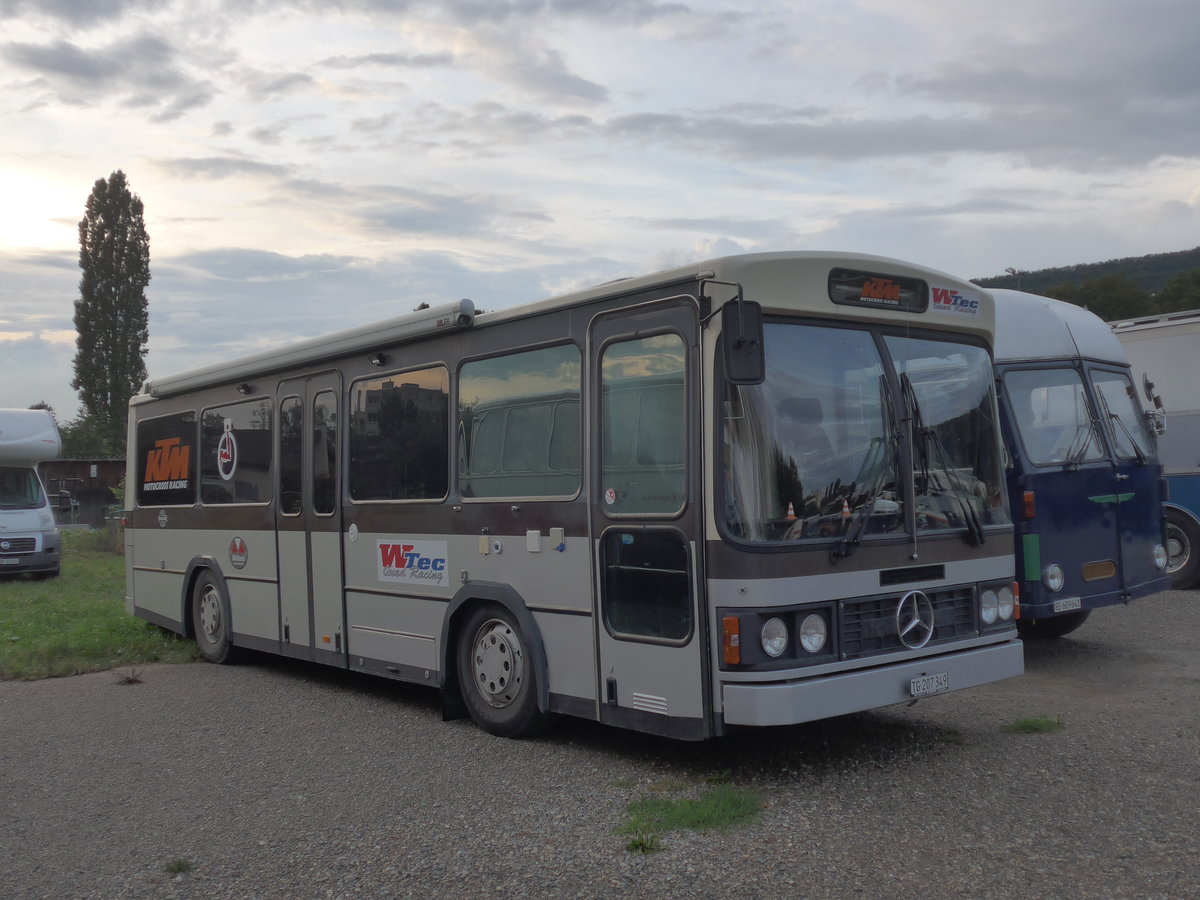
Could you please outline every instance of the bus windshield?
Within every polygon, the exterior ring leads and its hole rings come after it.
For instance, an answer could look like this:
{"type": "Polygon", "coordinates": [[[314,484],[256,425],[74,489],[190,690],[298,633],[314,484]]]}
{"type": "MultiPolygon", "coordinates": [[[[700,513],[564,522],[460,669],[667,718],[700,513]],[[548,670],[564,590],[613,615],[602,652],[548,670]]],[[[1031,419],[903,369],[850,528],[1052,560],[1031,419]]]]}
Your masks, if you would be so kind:
{"type": "Polygon", "coordinates": [[[1155,438],[1142,414],[1131,379],[1127,373],[1095,369],[1092,373],[1093,384],[1118,457],[1143,461],[1155,453],[1155,438]]]}
{"type": "Polygon", "coordinates": [[[1080,375],[1074,368],[1058,367],[1008,371],[1004,376],[1004,385],[1013,422],[1028,460],[1036,465],[1078,464],[1104,458],[1104,450],[1093,422],[1093,416],[1080,375]]]}
{"type": "Polygon", "coordinates": [[[763,543],[903,532],[913,526],[920,532],[964,530],[977,535],[981,526],[1009,522],[1004,499],[990,360],[984,348],[968,344],[893,335],[878,340],[871,331],[806,324],[766,323],[764,330],[767,375],[763,385],[729,386],[724,403],[725,530],[736,539],[763,543]],[[909,473],[904,473],[904,460],[913,462],[909,473]],[[889,364],[898,381],[890,381],[889,364]]]}

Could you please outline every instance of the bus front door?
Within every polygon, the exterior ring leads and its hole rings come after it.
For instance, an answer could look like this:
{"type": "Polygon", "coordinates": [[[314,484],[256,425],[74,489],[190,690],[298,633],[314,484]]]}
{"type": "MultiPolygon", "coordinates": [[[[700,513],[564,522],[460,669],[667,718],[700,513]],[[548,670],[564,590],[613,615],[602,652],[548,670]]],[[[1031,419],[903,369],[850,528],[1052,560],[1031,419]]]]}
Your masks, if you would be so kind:
{"type": "Polygon", "coordinates": [[[691,298],[669,300],[593,319],[589,336],[591,432],[595,436],[589,468],[592,530],[596,578],[599,719],[603,722],[676,737],[699,738],[711,734],[707,712],[711,707],[706,663],[707,623],[701,596],[702,504],[699,480],[702,426],[699,400],[697,315],[691,298]]]}
{"type": "Polygon", "coordinates": [[[346,651],[341,534],[341,489],[339,473],[340,379],[335,371],[282,382],[278,394],[280,441],[280,485],[277,517],[279,560],[281,653],[340,666],[346,665],[346,651]]]}

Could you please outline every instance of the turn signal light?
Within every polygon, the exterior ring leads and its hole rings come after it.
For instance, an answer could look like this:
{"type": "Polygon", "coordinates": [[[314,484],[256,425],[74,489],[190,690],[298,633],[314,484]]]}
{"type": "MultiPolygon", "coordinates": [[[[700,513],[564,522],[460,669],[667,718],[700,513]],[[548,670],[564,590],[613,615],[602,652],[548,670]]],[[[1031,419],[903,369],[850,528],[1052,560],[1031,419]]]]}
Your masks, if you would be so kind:
{"type": "Polygon", "coordinates": [[[723,616],[722,642],[724,663],[728,665],[740,665],[740,620],[738,616],[732,615],[723,616]]]}
{"type": "Polygon", "coordinates": [[[1023,495],[1024,515],[1026,520],[1032,520],[1036,514],[1035,492],[1031,491],[1025,491],[1023,495]]]}
{"type": "Polygon", "coordinates": [[[1013,620],[1015,621],[1021,619],[1020,593],[1019,582],[1014,581],[1011,585],[1014,597],[1014,609],[1013,620]]]}

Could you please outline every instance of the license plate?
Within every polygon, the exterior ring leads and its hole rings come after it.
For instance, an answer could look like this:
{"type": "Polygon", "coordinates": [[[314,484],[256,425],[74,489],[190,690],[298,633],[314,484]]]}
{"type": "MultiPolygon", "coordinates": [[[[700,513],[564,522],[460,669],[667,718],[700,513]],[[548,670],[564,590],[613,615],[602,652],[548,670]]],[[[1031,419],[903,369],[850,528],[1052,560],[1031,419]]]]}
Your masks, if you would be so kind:
{"type": "Polygon", "coordinates": [[[1081,598],[1077,597],[1067,598],[1054,601],[1053,606],[1053,612],[1058,613],[1081,609],[1081,598]]]}
{"type": "Polygon", "coordinates": [[[910,683],[910,696],[917,698],[943,693],[949,691],[949,680],[948,673],[942,672],[913,678],[910,683]]]}
{"type": "Polygon", "coordinates": [[[0,558],[0,565],[15,565],[19,564],[20,560],[19,558],[0,558]]]}

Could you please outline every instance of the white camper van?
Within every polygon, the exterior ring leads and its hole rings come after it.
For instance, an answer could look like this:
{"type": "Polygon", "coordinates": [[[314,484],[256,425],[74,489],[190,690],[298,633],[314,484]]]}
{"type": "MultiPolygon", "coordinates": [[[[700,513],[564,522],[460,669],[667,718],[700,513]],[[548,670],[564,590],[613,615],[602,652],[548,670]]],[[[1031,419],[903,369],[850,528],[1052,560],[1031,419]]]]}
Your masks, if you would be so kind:
{"type": "Polygon", "coordinates": [[[48,410],[0,409],[0,576],[28,572],[45,578],[59,574],[61,555],[61,540],[45,491],[36,468],[38,463],[58,457],[61,451],[61,440],[52,414],[48,410]]]}

